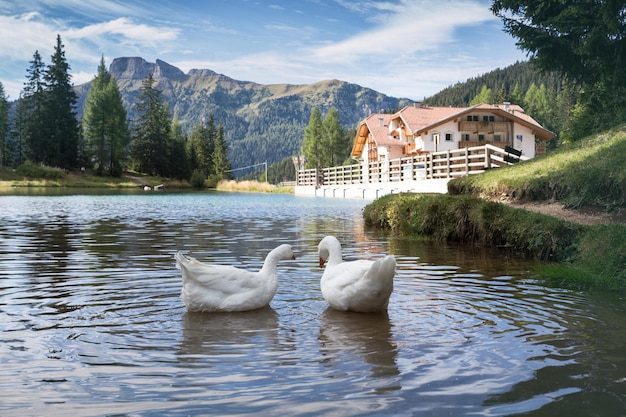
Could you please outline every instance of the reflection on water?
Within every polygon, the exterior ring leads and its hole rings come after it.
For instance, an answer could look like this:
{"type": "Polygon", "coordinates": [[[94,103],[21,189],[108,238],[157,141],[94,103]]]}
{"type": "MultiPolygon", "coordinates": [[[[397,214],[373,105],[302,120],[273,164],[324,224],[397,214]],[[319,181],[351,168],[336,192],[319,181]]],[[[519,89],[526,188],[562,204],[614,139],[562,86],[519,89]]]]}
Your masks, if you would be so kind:
{"type": "Polygon", "coordinates": [[[400,238],[364,229],[361,214],[364,202],[249,194],[197,193],[193,194],[123,193],[105,195],[1,196],[0,206],[0,416],[201,415],[238,415],[252,413],[264,415],[594,415],[611,416],[626,415],[626,363],[623,352],[626,335],[626,309],[622,294],[590,294],[543,287],[532,278],[533,263],[502,252],[465,248],[400,238]],[[251,312],[222,314],[186,313],[179,296],[182,283],[172,255],[183,249],[202,261],[227,263],[252,269],[260,268],[265,254],[282,242],[293,244],[298,259],[278,266],[279,289],[269,308],[251,312]],[[345,259],[389,252],[398,258],[398,272],[387,315],[344,313],[329,309],[320,294],[316,245],[325,234],[334,234],[343,242],[345,259]]]}

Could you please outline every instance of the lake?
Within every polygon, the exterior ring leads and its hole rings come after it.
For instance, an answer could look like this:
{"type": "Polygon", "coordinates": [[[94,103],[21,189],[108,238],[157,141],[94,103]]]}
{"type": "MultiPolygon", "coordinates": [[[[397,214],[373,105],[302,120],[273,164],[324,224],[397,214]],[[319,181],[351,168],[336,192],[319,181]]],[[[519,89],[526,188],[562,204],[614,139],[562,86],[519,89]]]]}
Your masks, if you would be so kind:
{"type": "Polygon", "coordinates": [[[362,214],[365,201],[259,194],[203,192],[178,194],[161,192],[64,195],[62,190],[56,195],[0,195],[0,416],[237,416],[246,414],[308,416],[492,416],[515,415],[546,416],[626,416],[626,304],[622,293],[579,292],[543,286],[533,272],[534,263],[504,252],[411,240],[364,228],[362,214]],[[174,253],[180,249],[199,260],[259,269],[268,251],[285,242],[293,245],[297,259],[278,263],[279,290],[268,308],[250,312],[210,314],[187,313],[180,299],[181,275],[175,267],[174,253]],[[316,247],[322,237],[332,233],[343,243],[345,260],[394,254],[399,264],[387,316],[330,311],[320,293],[316,247]]]}

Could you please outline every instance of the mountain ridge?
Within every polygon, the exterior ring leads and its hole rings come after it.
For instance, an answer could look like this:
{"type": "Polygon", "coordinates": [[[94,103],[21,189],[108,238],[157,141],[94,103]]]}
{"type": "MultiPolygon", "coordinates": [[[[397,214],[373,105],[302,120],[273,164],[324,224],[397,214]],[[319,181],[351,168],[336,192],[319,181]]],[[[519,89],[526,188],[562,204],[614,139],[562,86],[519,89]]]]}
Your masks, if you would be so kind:
{"type": "MultiPolygon", "coordinates": [[[[187,73],[157,58],[153,64],[140,57],[122,57],[113,59],[108,70],[116,80],[130,121],[135,120],[137,115],[134,107],[144,79],[152,73],[155,83],[153,87],[160,90],[170,109],[171,116],[181,124],[184,130],[189,131],[194,124],[201,123],[211,114],[217,124],[222,123],[229,151],[228,156],[234,168],[266,162],[273,163],[298,154],[306,126],[313,108],[318,107],[323,117],[332,106],[339,112],[341,122],[345,129],[354,128],[364,118],[374,112],[396,110],[413,102],[407,98],[394,98],[365,87],[336,79],[323,80],[310,84],[264,84],[237,80],[209,69],[191,69],[187,73]]],[[[91,83],[89,82],[75,87],[79,97],[77,106],[80,117],[91,83]]]]}

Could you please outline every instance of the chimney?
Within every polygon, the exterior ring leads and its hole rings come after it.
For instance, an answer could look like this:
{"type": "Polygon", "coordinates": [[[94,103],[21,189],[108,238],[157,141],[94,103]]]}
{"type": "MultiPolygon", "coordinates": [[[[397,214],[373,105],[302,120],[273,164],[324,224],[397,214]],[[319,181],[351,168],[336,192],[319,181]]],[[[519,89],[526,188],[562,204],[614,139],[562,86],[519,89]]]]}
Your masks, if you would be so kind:
{"type": "Polygon", "coordinates": [[[421,108],[422,104],[421,102],[414,102],[414,108],[421,108]]]}
{"type": "Polygon", "coordinates": [[[379,122],[379,126],[382,127],[384,126],[384,118],[383,116],[379,116],[378,118],[379,122]]]}
{"type": "Polygon", "coordinates": [[[504,106],[504,110],[507,112],[509,112],[510,107],[509,109],[509,107],[511,103],[509,102],[503,102],[504,106]]]}

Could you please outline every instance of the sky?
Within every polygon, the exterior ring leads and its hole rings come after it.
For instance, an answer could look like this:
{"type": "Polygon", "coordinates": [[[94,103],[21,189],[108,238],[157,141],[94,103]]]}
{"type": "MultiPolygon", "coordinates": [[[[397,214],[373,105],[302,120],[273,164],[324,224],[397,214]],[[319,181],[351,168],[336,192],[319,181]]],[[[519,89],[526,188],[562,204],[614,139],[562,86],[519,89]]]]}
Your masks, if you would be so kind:
{"type": "Polygon", "coordinates": [[[187,72],[192,69],[209,69],[237,80],[266,84],[308,84],[329,79],[338,79],[363,86],[393,97],[421,100],[457,83],[527,59],[527,55],[515,46],[515,39],[504,32],[502,22],[489,11],[491,0],[163,0],[97,0],[0,0],[0,81],[9,100],[17,100],[26,80],[26,73],[35,52],[39,52],[46,66],[50,63],[57,36],[61,37],[73,84],[78,85],[93,80],[102,56],[108,68],[114,57],[141,57],[150,63],[160,59],[187,72]]]}

